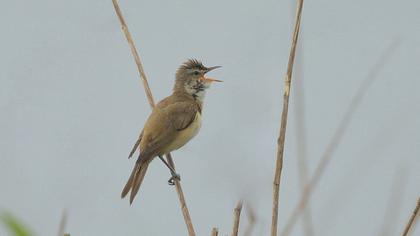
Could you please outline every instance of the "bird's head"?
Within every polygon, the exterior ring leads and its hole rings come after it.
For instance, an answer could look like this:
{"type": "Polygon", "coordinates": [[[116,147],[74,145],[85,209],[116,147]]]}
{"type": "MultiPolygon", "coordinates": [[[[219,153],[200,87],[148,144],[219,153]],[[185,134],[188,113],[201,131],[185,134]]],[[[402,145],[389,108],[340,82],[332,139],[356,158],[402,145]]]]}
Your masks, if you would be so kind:
{"type": "Polygon", "coordinates": [[[176,80],[174,88],[174,91],[181,91],[186,92],[191,95],[196,99],[202,100],[205,94],[205,90],[209,88],[212,82],[222,82],[222,81],[207,77],[205,77],[205,74],[212,70],[216,69],[221,67],[220,66],[206,67],[199,61],[194,59],[190,59],[184,63],[180,66],[176,73],[176,80]]]}

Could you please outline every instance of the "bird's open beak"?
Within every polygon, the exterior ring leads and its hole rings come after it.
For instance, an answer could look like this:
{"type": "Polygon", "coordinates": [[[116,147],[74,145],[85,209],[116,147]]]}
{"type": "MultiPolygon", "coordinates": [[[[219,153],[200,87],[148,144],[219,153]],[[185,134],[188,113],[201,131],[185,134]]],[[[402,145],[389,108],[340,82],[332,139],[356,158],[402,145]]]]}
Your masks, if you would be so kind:
{"type": "Polygon", "coordinates": [[[222,67],[220,66],[215,66],[211,67],[207,68],[207,69],[206,73],[215,69],[220,68],[222,67]]]}
{"type": "Polygon", "coordinates": [[[224,81],[218,80],[213,78],[203,77],[204,81],[209,82],[222,82],[224,81]]]}
{"type": "MultiPolygon", "coordinates": [[[[223,81],[212,78],[204,77],[204,76],[202,77],[204,81],[209,82],[223,82],[223,81]]],[[[207,68],[207,71],[204,73],[208,73],[208,72],[221,67],[222,66],[215,66],[207,68]]]]}

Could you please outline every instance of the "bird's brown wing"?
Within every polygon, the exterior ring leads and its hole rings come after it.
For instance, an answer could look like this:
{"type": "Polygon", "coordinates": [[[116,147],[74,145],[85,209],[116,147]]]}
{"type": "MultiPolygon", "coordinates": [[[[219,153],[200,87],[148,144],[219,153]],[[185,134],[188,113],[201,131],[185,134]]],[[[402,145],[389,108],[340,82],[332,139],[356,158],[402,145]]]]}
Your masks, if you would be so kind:
{"type": "Polygon", "coordinates": [[[169,113],[169,117],[173,126],[173,128],[177,130],[178,131],[182,130],[188,127],[194,120],[198,111],[198,106],[195,102],[191,102],[190,101],[186,102],[178,102],[170,105],[165,108],[165,110],[169,113]]]}
{"type": "Polygon", "coordinates": [[[139,145],[136,144],[134,150],[137,149],[136,145],[140,147],[140,154],[132,173],[127,183],[122,192],[121,196],[125,197],[127,193],[131,190],[130,199],[130,203],[133,201],[137,193],[144,178],[147,167],[152,159],[158,155],[164,154],[163,151],[177,136],[178,132],[188,127],[193,121],[198,111],[198,106],[195,102],[187,101],[180,101],[178,102],[169,102],[165,104],[161,104],[157,106],[149,117],[144,127],[139,145]]]}
{"type": "Polygon", "coordinates": [[[140,143],[141,155],[145,158],[152,158],[163,153],[160,152],[176,138],[179,131],[188,127],[193,121],[199,108],[195,102],[187,101],[170,103],[163,107],[156,107],[153,111],[146,123],[143,132],[143,137],[140,143]]]}

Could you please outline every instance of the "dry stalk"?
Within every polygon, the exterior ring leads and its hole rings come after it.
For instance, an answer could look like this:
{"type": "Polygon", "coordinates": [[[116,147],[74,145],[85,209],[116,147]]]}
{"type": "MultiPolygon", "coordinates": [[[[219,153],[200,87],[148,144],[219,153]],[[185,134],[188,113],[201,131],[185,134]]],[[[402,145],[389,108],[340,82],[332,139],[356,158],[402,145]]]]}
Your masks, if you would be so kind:
{"type": "MultiPolygon", "coordinates": [[[[175,186],[178,196],[182,212],[184,219],[185,222],[188,230],[189,236],[195,236],[195,233],[191,217],[190,216],[188,208],[186,204],[186,202],[181,184],[178,179],[175,179],[175,186]]],[[[172,167],[175,171],[175,165],[170,153],[169,152],[166,156],[168,162],[172,167]]]]}
{"type": "Polygon", "coordinates": [[[418,214],[420,207],[420,198],[418,198],[416,207],[415,208],[409,220],[406,225],[404,230],[402,234],[402,236],[407,236],[416,218],[416,217],[418,214]]]}
{"type": "Polygon", "coordinates": [[[292,42],[287,69],[287,73],[284,82],[283,107],[281,118],[280,132],[278,140],[278,147],[277,154],[276,167],[273,184],[273,198],[272,215],[271,236],[277,236],[278,215],[279,195],[280,184],[283,162],[284,146],[287,121],[288,110],[290,90],[292,75],[294,61],[296,49],[300,26],[302,8],[303,6],[303,0],[298,0],[298,3],[296,12],[294,30],[292,40],[292,42]]]}
{"type": "Polygon", "coordinates": [[[64,235],[65,227],[66,229],[67,219],[67,211],[65,210],[63,210],[59,225],[58,232],[58,234],[56,235],[60,236],[64,235]]]}
{"type": "MultiPolygon", "coordinates": [[[[144,89],[146,93],[148,101],[152,109],[155,105],[155,104],[148,82],[147,78],[142,65],[140,57],[138,53],[131,35],[125,21],[119,6],[117,0],[112,0],[115,10],[126,38],[129,45],[135,61],[138,69],[139,74],[144,86],[144,89]]],[[[189,236],[195,236],[195,233],[191,218],[186,203],[182,188],[180,182],[177,180],[175,180],[175,185],[184,219],[187,227],[189,236]]],[[[174,170],[175,168],[174,163],[170,153],[165,156],[170,166],[171,165],[174,170]]]]}
{"type": "Polygon", "coordinates": [[[399,42],[398,40],[394,40],[380,57],[380,58],[372,68],[352,99],[350,104],[344,115],[344,116],[334,134],[323,154],[320,161],[317,166],[312,177],[304,189],[298,204],[294,209],[286,224],[285,228],[282,232],[282,236],[286,236],[290,234],[297,220],[304,210],[315,187],[316,187],[324,172],[326,167],[330,161],[332,156],[348,127],[355,112],[365,95],[368,89],[376,78],[378,73],[383,67],[395,50],[399,42]]]}
{"type": "Polygon", "coordinates": [[[211,236],[218,236],[218,228],[214,227],[213,229],[212,227],[211,236]]]}
{"type": "Polygon", "coordinates": [[[232,231],[232,236],[238,236],[239,226],[240,220],[240,216],[242,208],[242,201],[239,201],[234,209],[234,219],[232,231]]]}

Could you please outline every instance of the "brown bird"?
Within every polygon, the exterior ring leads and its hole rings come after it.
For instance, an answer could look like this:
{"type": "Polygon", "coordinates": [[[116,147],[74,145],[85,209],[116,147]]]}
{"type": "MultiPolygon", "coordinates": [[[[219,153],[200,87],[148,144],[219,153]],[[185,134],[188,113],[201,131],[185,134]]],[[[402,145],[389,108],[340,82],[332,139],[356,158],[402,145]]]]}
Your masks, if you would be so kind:
{"type": "Polygon", "coordinates": [[[171,171],[172,176],[168,183],[173,184],[175,178],[179,180],[179,176],[169,164],[164,160],[162,156],[183,146],[197,134],[201,126],[201,114],[204,96],[211,83],[215,81],[220,82],[222,81],[205,77],[206,73],[221,66],[206,67],[200,62],[194,59],[190,59],[180,66],[176,73],[175,83],[172,94],[161,101],[156,105],[147,120],[139,137],[130,153],[129,158],[139,149],[139,155],[133,170],[121,194],[122,199],[131,191],[130,196],[130,204],[132,203],[137,193],[144,178],[149,164],[155,157],[159,157],[171,171]]]}

